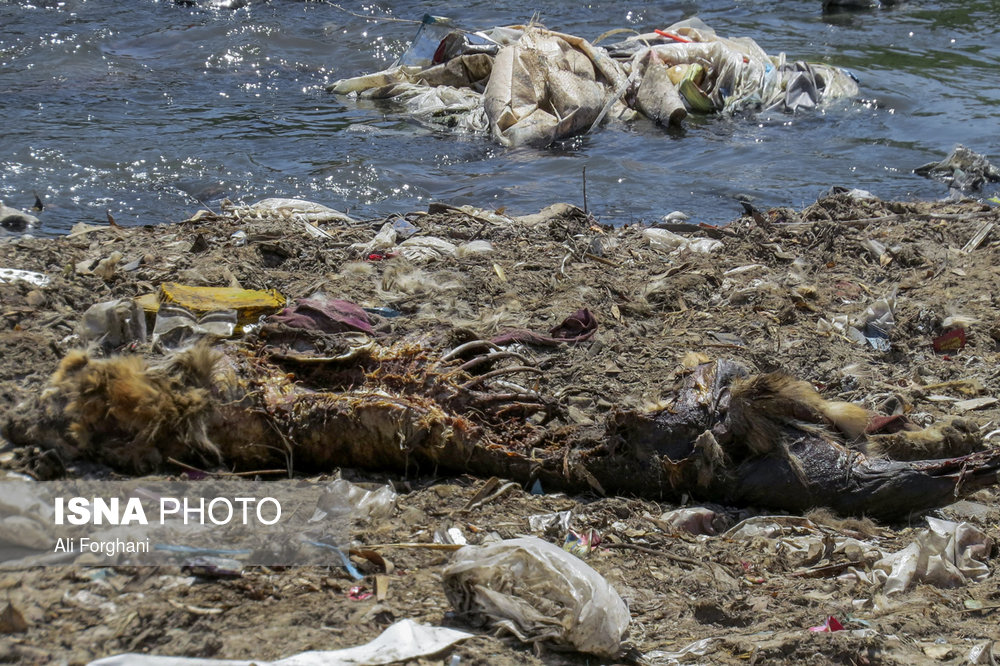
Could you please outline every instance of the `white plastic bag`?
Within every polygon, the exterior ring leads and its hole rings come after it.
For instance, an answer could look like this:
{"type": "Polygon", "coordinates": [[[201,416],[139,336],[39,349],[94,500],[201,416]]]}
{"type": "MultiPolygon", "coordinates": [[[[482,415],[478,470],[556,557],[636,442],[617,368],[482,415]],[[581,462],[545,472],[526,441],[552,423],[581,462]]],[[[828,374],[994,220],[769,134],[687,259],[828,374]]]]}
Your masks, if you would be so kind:
{"type": "Polygon", "coordinates": [[[597,572],[581,560],[550,543],[534,537],[521,537],[484,546],[462,548],[444,572],[443,584],[450,602],[458,612],[480,618],[515,635],[524,642],[550,641],[556,645],[610,658],[617,654],[630,620],[628,607],[611,585],[597,572]]]}

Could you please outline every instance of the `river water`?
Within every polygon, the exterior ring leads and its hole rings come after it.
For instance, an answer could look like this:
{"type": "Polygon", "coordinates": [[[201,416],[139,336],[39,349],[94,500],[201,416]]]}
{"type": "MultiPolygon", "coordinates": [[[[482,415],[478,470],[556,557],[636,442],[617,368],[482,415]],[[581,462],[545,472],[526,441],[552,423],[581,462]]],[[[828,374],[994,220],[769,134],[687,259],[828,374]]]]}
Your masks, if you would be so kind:
{"type": "Polygon", "coordinates": [[[655,219],[672,210],[683,210],[696,221],[726,222],[740,211],[734,196],[748,194],[760,205],[807,205],[831,185],[865,188],[884,198],[934,198],[946,195],[946,187],[912,174],[913,167],[943,158],[958,142],[1000,161],[1000,41],[996,38],[1000,1],[911,1],[889,8],[823,15],[819,0],[579,3],[551,0],[517,3],[403,1],[343,4],[286,0],[254,1],[235,9],[152,0],[0,0],[0,201],[19,208],[31,207],[36,191],[46,204],[38,234],[63,234],[77,221],[103,222],[109,210],[120,224],[155,224],[183,219],[206,203],[213,207],[223,197],[247,202],[268,196],[304,197],[364,217],[425,208],[432,200],[529,213],[557,200],[582,204],[581,171],[586,165],[588,206],[604,222],[619,224],[655,219]],[[356,101],[324,92],[329,81],[387,67],[405,48],[424,12],[448,16],[463,27],[476,29],[528,21],[535,12],[547,27],[593,39],[613,27],[647,31],[696,14],[723,36],[752,36],[768,53],[846,66],[860,79],[861,97],[815,112],[735,118],[689,116],[683,129],[667,131],[648,122],[605,128],[546,149],[503,149],[485,137],[453,135],[412,122],[391,106],[356,101]]]}

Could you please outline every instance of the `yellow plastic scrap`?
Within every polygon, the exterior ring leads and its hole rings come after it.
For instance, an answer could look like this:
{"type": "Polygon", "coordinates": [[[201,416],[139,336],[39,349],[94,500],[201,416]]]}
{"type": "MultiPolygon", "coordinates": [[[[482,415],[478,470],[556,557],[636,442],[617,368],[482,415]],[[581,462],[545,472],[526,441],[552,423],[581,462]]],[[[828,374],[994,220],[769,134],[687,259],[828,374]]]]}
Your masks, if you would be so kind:
{"type": "Polygon", "coordinates": [[[158,296],[148,295],[136,299],[147,313],[157,311],[160,303],[169,303],[182,306],[198,316],[214,311],[232,309],[237,311],[237,322],[239,326],[254,323],[263,315],[271,314],[281,309],[286,303],[285,297],[275,290],[252,290],[228,287],[210,287],[192,286],[175,283],[162,283],[158,296]]]}
{"type": "Polygon", "coordinates": [[[684,77],[679,86],[679,91],[681,95],[691,108],[698,112],[709,113],[715,110],[714,104],[711,100],[703,91],[699,86],[705,75],[705,69],[699,64],[690,64],[684,74],[684,77]]]}

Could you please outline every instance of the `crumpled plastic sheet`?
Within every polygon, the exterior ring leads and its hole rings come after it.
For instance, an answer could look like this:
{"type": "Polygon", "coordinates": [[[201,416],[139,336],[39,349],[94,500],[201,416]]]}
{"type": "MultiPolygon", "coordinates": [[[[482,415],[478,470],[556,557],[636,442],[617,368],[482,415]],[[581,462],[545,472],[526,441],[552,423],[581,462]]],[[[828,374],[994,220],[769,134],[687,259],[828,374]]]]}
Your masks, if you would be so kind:
{"type": "Polygon", "coordinates": [[[462,640],[472,638],[472,634],[448,628],[423,625],[406,618],[393,624],[371,642],[360,646],[330,651],[309,651],[274,661],[248,660],[231,660],[127,654],[123,654],[91,661],[89,666],[353,666],[389,664],[434,655],[462,640]]]}
{"type": "Polygon", "coordinates": [[[397,246],[398,253],[411,262],[418,263],[428,262],[456,256],[457,245],[440,238],[431,236],[415,236],[404,241],[397,246]]]}
{"type": "Polygon", "coordinates": [[[978,528],[965,522],[960,523],[927,517],[928,527],[917,534],[915,541],[901,551],[884,557],[874,564],[870,573],[851,568],[846,577],[855,577],[862,582],[883,586],[883,592],[887,595],[903,593],[915,583],[926,583],[941,587],[954,587],[963,585],[970,581],[981,581],[990,574],[986,562],[992,549],[992,540],[978,528]]]}
{"type": "Polygon", "coordinates": [[[496,57],[489,81],[484,92],[484,104],[492,136],[504,146],[547,145],[558,139],[586,132],[601,117],[605,107],[624,91],[627,81],[619,66],[601,49],[578,37],[529,27],[515,43],[502,47],[496,57]]]}
{"type": "Polygon", "coordinates": [[[466,617],[478,618],[509,632],[524,642],[547,642],[608,658],[616,657],[630,620],[628,607],[611,585],[597,572],[577,557],[546,541],[533,537],[523,537],[477,547],[466,547],[458,551],[443,575],[443,583],[447,597],[457,612],[466,617]]]}
{"type": "Polygon", "coordinates": [[[158,309],[152,334],[152,343],[154,348],[177,349],[186,344],[205,337],[226,338],[233,336],[238,320],[236,310],[231,309],[212,311],[198,317],[188,310],[180,306],[163,303],[158,309]]]}
{"type": "Polygon", "coordinates": [[[569,531],[572,517],[572,512],[568,510],[564,511],[536,514],[528,517],[529,528],[534,532],[545,532],[557,527],[559,532],[565,532],[569,531]]]}
{"type": "Polygon", "coordinates": [[[142,308],[134,299],[120,299],[94,304],[85,311],[77,328],[77,333],[84,342],[97,344],[107,349],[116,349],[134,341],[145,342],[147,336],[146,319],[142,308]]]}
{"type": "Polygon", "coordinates": [[[314,514],[309,520],[310,523],[324,522],[339,523],[373,521],[383,519],[391,515],[396,506],[397,494],[389,484],[370,489],[343,479],[337,479],[328,484],[318,501],[314,514]]]}
{"type": "Polygon", "coordinates": [[[295,329],[332,333],[341,332],[356,332],[372,334],[373,330],[370,320],[365,310],[356,304],[347,300],[331,298],[318,292],[309,298],[298,300],[278,313],[271,315],[266,319],[266,323],[277,323],[295,329]]]}
{"type": "Polygon", "coordinates": [[[854,538],[822,530],[810,520],[797,516],[760,516],[744,520],[722,536],[729,539],[742,539],[761,538],[767,540],[769,550],[779,556],[790,566],[811,566],[822,560],[841,557],[854,561],[865,560],[873,562],[881,553],[872,545],[854,538]]]}
{"type": "Polygon", "coordinates": [[[50,278],[44,274],[35,272],[9,268],[0,268],[0,284],[8,282],[14,282],[20,280],[39,287],[44,287],[49,284],[50,278]]]}

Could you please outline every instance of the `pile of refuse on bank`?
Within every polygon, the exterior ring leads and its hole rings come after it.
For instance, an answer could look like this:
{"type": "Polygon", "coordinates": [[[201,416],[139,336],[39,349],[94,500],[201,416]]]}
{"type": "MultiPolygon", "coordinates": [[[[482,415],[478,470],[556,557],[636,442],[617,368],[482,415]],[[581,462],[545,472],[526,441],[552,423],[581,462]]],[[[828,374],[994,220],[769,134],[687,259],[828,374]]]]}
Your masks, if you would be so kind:
{"type": "MultiPolygon", "coordinates": [[[[813,108],[829,101],[857,96],[859,87],[851,73],[830,65],[787,60],[784,53],[770,57],[751,37],[729,38],[720,36],[697,17],[602,47],[577,36],[551,31],[537,25],[501,27],[475,32],[456,29],[447,19],[426,16],[410,47],[392,67],[383,71],[337,81],[328,87],[331,92],[401,102],[415,118],[451,128],[489,135],[504,146],[544,146],[561,139],[587,133],[607,118],[628,121],[642,116],[664,125],[678,125],[690,113],[734,113],[767,109],[791,111],[813,108]]],[[[603,36],[629,31],[613,30],[603,36]]]]}
{"type": "MultiPolygon", "coordinates": [[[[496,664],[535,663],[521,643],[615,658],[633,646],[653,664],[702,656],[738,664],[750,651],[801,663],[822,651],[830,662],[849,654],[964,655],[973,663],[990,650],[979,619],[996,609],[996,513],[1000,388],[995,310],[998,208],[975,202],[887,202],[854,190],[827,195],[802,211],[752,209],[726,228],[677,223],[671,215],[650,225],[610,226],[567,203],[527,216],[434,202],[426,211],[361,221],[314,202],[272,199],[199,212],[181,224],[127,228],[81,224],[61,239],[18,238],[0,244],[0,423],[7,441],[0,466],[31,489],[100,473],[184,476],[198,484],[287,476],[310,528],[335,536],[334,505],[304,505],[308,492],[341,490],[352,512],[368,491],[383,499],[349,537],[303,553],[324,563],[281,571],[224,553],[182,552],[180,562],[161,571],[106,566],[67,576],[42,566],[0,578],[10,600],[3,625],[18,633],[6,655],[45,654],[80,663],[120,652],[104,664],[141,663],[139,652],[193,658],[267,660],[324,648],[357,645],[350,653],[319,652],[285,661],[411,658],[447,650],[472,661],[486,649],[496,664]],[[322,476],[337,471],[366,484],[363,490],[322,476]],[[239,639],[250,621],[261,635],[255,644],[239,639]]],[[[4,489],[3,539],[23,549],[47,522],[51,504],[4,489]]]]}

